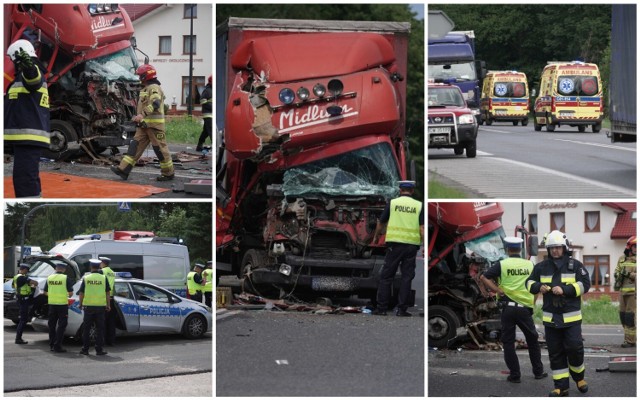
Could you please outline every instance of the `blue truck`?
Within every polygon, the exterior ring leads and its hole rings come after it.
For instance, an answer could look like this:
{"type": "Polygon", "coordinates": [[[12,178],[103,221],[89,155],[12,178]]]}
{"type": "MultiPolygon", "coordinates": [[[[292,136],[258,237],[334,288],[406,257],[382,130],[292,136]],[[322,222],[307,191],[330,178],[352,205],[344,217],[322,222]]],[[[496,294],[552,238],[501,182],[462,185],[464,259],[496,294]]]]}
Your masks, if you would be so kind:
{"type": "Polygon", "coordinates": [[[476,60],[475,51],[475,36],[473,31],[453,31],[440,38],[430,38],[428,42],[428,79],[432,82],[441,82],[454,84],[460,88],[469,107],[480,123],[480,103],[481,81],[486,74],[486,65],[484,61],[476,60]]]}

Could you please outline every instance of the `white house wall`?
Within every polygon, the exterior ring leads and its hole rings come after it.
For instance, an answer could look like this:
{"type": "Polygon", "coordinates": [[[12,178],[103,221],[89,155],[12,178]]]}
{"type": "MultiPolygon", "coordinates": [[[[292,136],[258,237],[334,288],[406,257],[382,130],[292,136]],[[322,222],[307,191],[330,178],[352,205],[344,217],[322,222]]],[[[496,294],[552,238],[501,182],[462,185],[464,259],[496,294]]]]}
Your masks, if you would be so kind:
{"type": "MultiPolygon", "coordinates": [[[[190,20],[184,18],[184,4],[166,5],[133,22],[138,47],[149,56],[150,62],[156,69],[166,97],[166,103],[171,106],[174,96],[179,110],[186,110],[187,107],[180,104],[182,85],[182,76],[188,76],[189,54],[183,54],[183,36],[190,34],[190,20]],[[170,55],[158,55],[159,49],[159,36],[171,36],[172,47],[170,55]]],[[[213,68],[213,4],[197,4],[197,17],[193,21],[193,33],[196,37],[196,53],[193,58],[193,76],[202,76],[206,78],[212,74],[213,68]]],[[[141,53],[137,53],[139,62],[142,63],[144,57],[141,53]]],[[[196,105],[193,110],[200,111],[200,106],[196,105]]]]}

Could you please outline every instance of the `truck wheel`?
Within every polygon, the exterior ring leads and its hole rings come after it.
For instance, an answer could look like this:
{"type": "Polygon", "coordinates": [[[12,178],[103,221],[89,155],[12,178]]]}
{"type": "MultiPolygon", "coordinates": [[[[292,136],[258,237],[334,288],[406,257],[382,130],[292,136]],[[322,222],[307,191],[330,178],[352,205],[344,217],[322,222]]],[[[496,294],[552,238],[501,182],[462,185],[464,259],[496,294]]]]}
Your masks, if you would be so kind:
{"type": "Polygon", "coordinates": [[[518,125],[518,121],[512,121],[513,125],[513,126],[517,126],[518,125]]]}
{"type": "Polygon", "coordinates": [[[252,270],[260,267],[266,265],[266,254],[264,251],[256,249],[249,249],[244,255],[241,263],[241,267],[237,277],[241,278],[247,274],[252,270]]]}
{"type": "Polygon", "coordinates": [[[597,124],[592,125],[592,132],[595,133],[599,133],[601,129],[601,123],[597,123],[597,124]]]}
{"type": "Polygon", "coordinates": [[[11,319],[12,322],[17,325],[18,323],[19,325],[20,320],[18,319],[11,319]]]}
{"type": "Polygon", "coordinates": [[[537,120],[534,116],[534,130],[537,131],[541,131],[542,127],[543,126],[537,123],[537,120]]]}
{"type": "Polygon", "coordinates": [[[64,154],[68,147],[68,143],[73,142],[77,142],[78,140],[77,134],[72,124],[66,121],[53,119],[50,122],[51,137],[50,142],[50,149],[44,151],[44,156],[49,158],[58,159],[64,159],[64,154]]]}
{"type": "Polygon", "coordinates": [[[206,333],[207,329],[207,324],[205,319],[202,315],[198,314],[193,314],[187,318],[183,326],[182,333],[187,339],[198,339],[202,337],[206,333]]]}
{"type": "Polygon", "coordinates": [[[449,307],[437,305],[428,307],[428,335],[429,333],[428,343],[429,347],[446,348],[449,340],[455,337],[457,328],[461,326],[461,323],[458,317],[449,307]]]}
{"type": "Polygon", "coordinates": [[[578,129],[580,133],[584,133],[586,130],[586,126],[584,125],[580,125],[579,124],[578,129]]]}
{"type": "Polygon", "coordinates": [[[462,155],[464,152],[465,148],[461,146],[458,146],[454,147],[454,154],[457,155],[462,155]]]}
{"type": "Polygon", "coordinates": [[[466,146],[466,154],[467,158],[475,158],[476,156],[476,141],[474,140],[475,141],[468,142],[466,146]]]}
{"type": "Polygon", "coordinates": [[[527,118],[523,118],[525,119],[521,120],[521,125],[523,126],[527,126],[529,122],[529,119],[527,118]]]}
{"type": "Polygon", "coordinates": [[[487,117],[486,122],[487,125],[490,126],[493,124],[493,119],[489,117],[487,117]]]}
{"type": "Polygon", "coordinates": [[[554,124],[550,124],[549,122],[549,118],[547,116],[546,123],[546,128],[547,132],[554,132],[556,127],[554,124]]]}

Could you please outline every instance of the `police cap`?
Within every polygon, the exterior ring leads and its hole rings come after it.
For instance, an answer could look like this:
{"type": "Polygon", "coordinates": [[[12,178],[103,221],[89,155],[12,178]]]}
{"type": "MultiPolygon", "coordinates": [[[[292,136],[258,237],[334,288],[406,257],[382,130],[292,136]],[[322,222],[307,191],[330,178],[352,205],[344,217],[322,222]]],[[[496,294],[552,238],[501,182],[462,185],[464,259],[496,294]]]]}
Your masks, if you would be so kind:
{"type": "Polygon", "coordinates": [[[204,265],[199,263],[197,263],[194,265],[194,269],[197,268],[204,269],[204,265]]]}
{"type": "Polygon", "coordinates": [[[506,246],[506,247],[513,248],[518,248],[522,247],[523,239],[518,237],[512,236],[508,236],[503,239],[506,246]]]}
{"type": "Polygon", "coordinates": [[[103,257],[98,257],[100,261],[108,266],[110,263],[111,259],[107,257],[101,256],[103,257]]]}
{"type": "Polygon", "coordinates": [[[101,260],[99,259],[90,259],[89,262],[92,268],[93,267],[99,267],[101,263],[101,260]]]}
{"type": "Polygon", "coordinates": [[[29,264],[25,263],[20,263],[19,268],[19,270],[25,270],[23,269],[29,270],[30,268],[29,264]]]}
{"type": "Polygon", "coordinates": [[[416,182],[414,181],[408,180],[404,180],[398,182],[400,188],[405,189],[414,189],[416,186],[416,182]]]}

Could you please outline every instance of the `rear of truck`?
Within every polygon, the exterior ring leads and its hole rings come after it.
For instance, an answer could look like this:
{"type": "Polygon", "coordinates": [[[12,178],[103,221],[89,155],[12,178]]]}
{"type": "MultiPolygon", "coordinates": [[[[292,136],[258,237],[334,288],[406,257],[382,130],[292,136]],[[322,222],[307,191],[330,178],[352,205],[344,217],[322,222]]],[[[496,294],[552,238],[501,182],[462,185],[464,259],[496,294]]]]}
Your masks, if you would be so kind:
{"type": "Polygon", "coordinates": [[[359,295],[373,298],[384,257],[383,242],[371,243],[377,220],[389,199],[397,195],[397,182],[407,177],[404,111],[408,23],[337,21],[299,21],[232,18],[218,29],[218,67],[226,72],[224,81],[218,81],[218,100],[225,100],[216,106],[225,117],[217,121],[225,136],[218,155],[217,198],[217,271],[243,277],[245,289],[262,294],[275,294],[281,297],[294,293],[359,295]]]}

